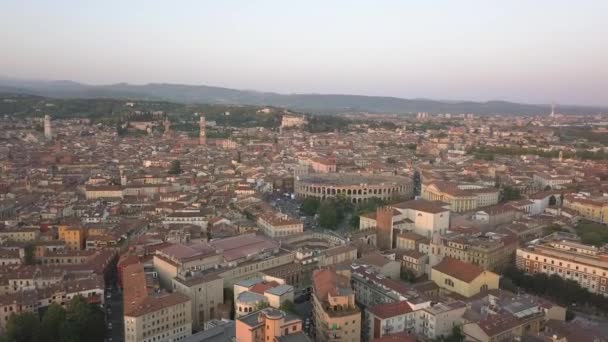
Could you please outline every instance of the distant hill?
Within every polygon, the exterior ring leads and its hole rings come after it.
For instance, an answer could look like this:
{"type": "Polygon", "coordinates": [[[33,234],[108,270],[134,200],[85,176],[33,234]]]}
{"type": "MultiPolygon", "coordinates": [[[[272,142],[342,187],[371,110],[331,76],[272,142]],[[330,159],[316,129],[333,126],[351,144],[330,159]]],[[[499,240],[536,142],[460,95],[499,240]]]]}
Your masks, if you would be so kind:
{"type": "MultiPolygon", "coordinates": [[[[478,102],[464,101],[444,101],[421,99],[407,99],[391,97],[327,94],[283,94],[224,88],[219,87],[156,83],[141,85],[134,85],[123,83],[108,85],[90,85],[69,81],[43,81],[0,78],[0,93],[25,94],[59,98],[109,98],[143,100],[159,100],[190,104],[195,103],[249,105],[282,107],[305,112],[329,114],[353,112],[388,113],[404,114],[421,112],[438,113],[457,113],[530,115],[545,114],[549,113],[549,106],[516,103],[501,101],[478,102]]],[[[559,113],[578,114],[608,113],[608,108],[577,106],[559,106],[559,113]]]]}

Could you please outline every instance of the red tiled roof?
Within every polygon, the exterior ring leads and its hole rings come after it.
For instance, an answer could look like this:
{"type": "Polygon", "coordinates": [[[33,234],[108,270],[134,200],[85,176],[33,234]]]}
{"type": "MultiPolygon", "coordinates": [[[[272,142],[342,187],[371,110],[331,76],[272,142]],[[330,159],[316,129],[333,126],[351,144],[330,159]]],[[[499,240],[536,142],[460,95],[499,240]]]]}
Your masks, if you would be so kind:
{"type": "Polygon", "coordinates": [[[470,263],[464,262],[454,258],[450,257],[444,257],[442,261],[438,264],[432,268],[437,271],[448,275],[452,277],[468,283],[472,281],[484,272],[483,269],[470,263]]]}
{"type": "Polygon", "coordinates": [[[408,313],[413,311],[410,305],[405,301],[401,301],[399,302],[395,302],[380,304],[373,307],[369,309],[370,312],[381,319],[385,319],[397,316],[408,313]]]}

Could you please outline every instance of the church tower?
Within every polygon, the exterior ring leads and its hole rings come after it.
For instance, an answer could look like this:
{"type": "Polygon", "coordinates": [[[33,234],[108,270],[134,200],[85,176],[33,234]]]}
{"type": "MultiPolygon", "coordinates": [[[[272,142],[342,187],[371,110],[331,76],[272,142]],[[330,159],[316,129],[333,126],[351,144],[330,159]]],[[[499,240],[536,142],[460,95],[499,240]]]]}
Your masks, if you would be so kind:
{"type": "Polygon", "coordinates": [[[441,237],[439,233],[435,232],[432,236],[430,243],[429,258],[429,265],[428,263],[429,268],[427,271],[430,277],[431,268],[436,265],[443,259],[442,250],[443,245],[441,237]]]}
{"type": "Polygon", "coordinates": [[[45,115],[44,118],[44,135],[47,140],[51,140],[52,138],[52,134],[51,119],[50,115],[45,115]]]}
{"type": "Polygon", "coordinates": [[[171,135],[171,123],[167,117],[166,116],[163,122],[164,130],[163,136],[167,137],[171,135]]]}
{"type": "Polygon", "coordinates": [[[199,138],[199,144],[201,145],[205,145],[206,143],[206,133],[205,129],[206,125],[205,117],[204,116],[200,116],[199,123],[199,131],[200,129],[199,138]]]}

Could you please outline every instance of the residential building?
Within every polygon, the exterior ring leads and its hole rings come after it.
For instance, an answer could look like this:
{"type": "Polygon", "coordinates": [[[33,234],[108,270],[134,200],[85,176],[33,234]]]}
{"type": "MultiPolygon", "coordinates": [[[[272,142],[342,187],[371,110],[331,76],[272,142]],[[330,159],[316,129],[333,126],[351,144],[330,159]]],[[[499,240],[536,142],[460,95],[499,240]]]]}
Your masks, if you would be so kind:
{"type": "Polygon", "coordinates": [[[581,243],[575,236],[565,233],[555,233],[528,247],[518,248],[516,254],[516,264],[519,269],[531,273],[543,273],[549,275],[556,275],[565,279],[575,281],[582,287],[591,292],[608,296],[608,253],[597,247],[581,243]]]}
{"type": "Polygon", "coordinates": [[[444,257],[440,263],[432,267],[431,274],[431,280],[441,288],[468,298],[482,292],[492,289],[497,289],[499,285],[499,275],[481,268],[475,265],[450,257],[444,257]]]}
{"type": "Polygon", "coordinates": [[[296,341],[307,342],[311,341],[302,333],[302,320],[298,317],[292,314],[273,308],[266,308],[239,318],[236,321],[236,342],[261,342],[270,341],[274,342],[289,341],[296,341]]]}
{"type": "Polygon", "coordinates": [[[565,194],[563,200],[563,207],[571,209],[583,218],[592,221],[599,223],[608,223],[608,196],[591,196],[581,193],[574,194],[565,194]]]}
{"type": "Polygon", "coordinates": [[[316,327],[315,336],[315,341],[323,342],[330,341],[343,341],[356,342],[360,341],[361,335],[361,312],[355,304],[355,295],[350,283],[350,270],[345,270],[339,271],[329,268],[318,270],[313,273],[313,293],[311,298],[313,309],[313,319],[316,327]]]}
{"type": "Polygon", "coordinates": [[[257,223],[261,230],[268,236],[272,238],[292,235],[304,232],[303,231],[303,223],[299,220],[285,214],[271,212],[258,216],[257,223]]]}
{"type": "Polygon", "coordinates": [[[153,296],[147,296],[135,305],[124,312],[124,321],[125,341],[130,342],[152,342],[156,341],[165,342],[169,342],[178,341],[192,334],[191,303],[188,297],[179,293],[172,293],[168,294],[161,294],[153,296]]]}

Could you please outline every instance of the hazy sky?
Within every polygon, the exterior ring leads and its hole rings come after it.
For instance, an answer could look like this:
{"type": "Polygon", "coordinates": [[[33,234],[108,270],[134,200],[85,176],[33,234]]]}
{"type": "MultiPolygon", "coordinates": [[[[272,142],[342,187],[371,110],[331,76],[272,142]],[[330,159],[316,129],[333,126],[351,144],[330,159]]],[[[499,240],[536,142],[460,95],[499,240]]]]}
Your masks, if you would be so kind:
{"type": "Polygon", "coordinates": [[[137,83],[160,82],[199,84],[282,92],[348,93],[416,98],[488,100],[499,99],[538,103],[560,103],[608,105],[608,0],[444,0],[390,1],[288,0],[196,1],[174,0],[0,0],[0,75],[20,78],[69,79],[93,84],[122,82],[137,83]]]}

